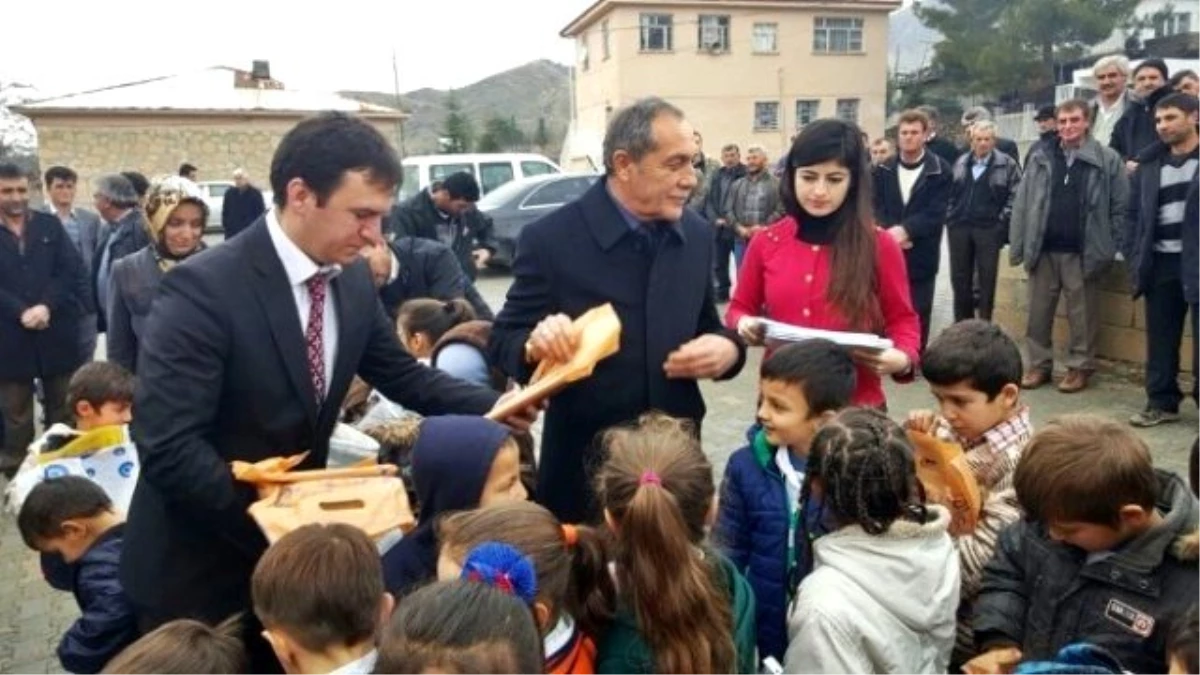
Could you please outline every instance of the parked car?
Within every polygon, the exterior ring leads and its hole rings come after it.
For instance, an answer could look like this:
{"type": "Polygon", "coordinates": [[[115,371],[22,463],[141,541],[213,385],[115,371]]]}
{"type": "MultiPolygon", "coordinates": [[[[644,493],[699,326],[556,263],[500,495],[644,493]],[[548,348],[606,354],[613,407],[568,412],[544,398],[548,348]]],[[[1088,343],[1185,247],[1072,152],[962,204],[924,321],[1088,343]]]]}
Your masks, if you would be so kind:
{"type": "Polygon", "coordinates": [[[560,166],[542,155],[529,153],[485,153],[481,154],[452,154],[408,156],[402,160],[403,180],[397,195],[398,201],[404,201],[436,182],[440,181],[451,174],[464,171],[472,174],[480,183],[481,193],[485,195],[510,181],[520,178],[561,172],[560,166]]]}
{"type": "Polygon", "coordinates": [[[477,204],[477,208],[492,218],[494,223],[493,232],[498,244],[498,249],[489,264],[493,266],[510,267],[515,256],[516,241],[525,226],[581,196],[600,178],[599,174],[568,174],[557,173],[515,180],[494,190],[482,198],[477,204]]]}
{"type": "MultiPolygon", "coordinates": [[[[205,233],[219,232],[223,231],[221,220],[224,197],[225,193],[236,186],[232,180],[215,180],[213,181],[201,181],[197,183],[204,195],[204,199],[209,208],[209,213],[205,229],[205,233]]],[[[262,192],[265,204],[269,211],[272,207],[273,191],[266,190],[262,192]]]]}

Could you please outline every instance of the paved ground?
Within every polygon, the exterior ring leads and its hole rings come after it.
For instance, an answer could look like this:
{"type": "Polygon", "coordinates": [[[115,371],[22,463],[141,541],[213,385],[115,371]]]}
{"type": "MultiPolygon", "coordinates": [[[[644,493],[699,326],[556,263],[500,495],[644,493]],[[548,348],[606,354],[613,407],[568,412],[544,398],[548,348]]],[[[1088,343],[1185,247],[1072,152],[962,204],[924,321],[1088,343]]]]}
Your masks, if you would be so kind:
{"type": "MultiPolygon", "coordinates": [[[[62,672],[54,653],[59,637],[77,614],[74,601],[70,594],[55,592],[42,582],[34,554],[24,548],[12,518],[0,516],[0,673],[35,673],[62,672]]],[[[760,353],[755,351],[741,376],[731,382],[703,386],[710,413],[705,425],[704,446],[720,473],[729,454],[743,443],[743,432],[753,416],[756,393],[756,376],[760,353]]],[[[1066,412],[1093,412],[1124,420],[1144,404],[1140,386],[1117,378],[1100,376],[1093,387],[1078,396],[1063,395],[1050,388],[1026,394],[1025,399],[1032,408],[1035,424],[1066,412]]],[[[1157,464],[1178,472],[1186,470],[1187,452],[1198,428],[1196,410],[1188,402],[1183,409],[1183,422],[1146,431],[1144,435],[1153,450],[1157,464]]],[[[906,386],[888,385],[890,407],[898,417],[910,409],[934,404],[925,385],[920,381],[906,386]]],[[[479,283],[484,296],[495,307],[499,307],[509,283],[507,275],[488,275],[479,283]]],[[[951,303],[947,282],[939,285],[934,322],[935,329],[948,324],[951,303]]]]}

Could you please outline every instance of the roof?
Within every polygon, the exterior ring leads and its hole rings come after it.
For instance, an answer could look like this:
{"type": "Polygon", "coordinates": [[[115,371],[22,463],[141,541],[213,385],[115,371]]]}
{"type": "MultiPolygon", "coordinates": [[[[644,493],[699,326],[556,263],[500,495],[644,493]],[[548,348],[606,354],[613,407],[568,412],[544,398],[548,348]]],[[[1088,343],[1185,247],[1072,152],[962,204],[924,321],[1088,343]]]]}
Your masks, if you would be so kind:
{"type": "Polygon", "coordinates": [[[27,116],[43,113],[92,114],[99,112],[112,113],[223,114],[261,115],[306,114],[331,110],[355,113],[370,117],[400,120],[407,116],[395,109],[360,102],[334,93],[272,88],[239,88],[234,86],[235,79],[246,74],[234,68],[219,66],[197,71],[133,82],[26,103],[13,108],[27,116]]]}
{"type": "Polygon", "coordinates": [[[890,12],[901,7],[901,0],[596,0],[559,32],[560,36],[566,38],[574,37],[602,18],[618,5],[635,6],[653,6],[656,10],[677,6],[683,9],[699,9],[706,12],[746,8],[787,10],[816,9],[828,11],[877,11],[890,12]]]}

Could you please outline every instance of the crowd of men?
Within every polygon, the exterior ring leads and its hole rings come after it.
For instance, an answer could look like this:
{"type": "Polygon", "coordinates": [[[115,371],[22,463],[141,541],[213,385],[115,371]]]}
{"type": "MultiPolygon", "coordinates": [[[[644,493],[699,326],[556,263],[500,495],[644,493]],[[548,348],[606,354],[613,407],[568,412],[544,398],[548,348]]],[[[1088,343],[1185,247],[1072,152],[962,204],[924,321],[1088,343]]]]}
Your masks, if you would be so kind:
{"type": "MultiPolygon", "coordinates": [[[[1108,56],[1093,65],[1099,93],[1092,102],[1073,100],[1039,108],[1034,118],[1040,135],[1022,157],[1015,141],[1001,136],[988,108],[972,107],[961,116],[965,144],[962,148],[941,133],[937,110],[926,105],[900,114],[894,138],[882,137],[870,142],[876,220],[904,248],[912,302],[922,321],[922,349],[928,340],[935,285],[940,269],[943,230],[947,235],[955,320],[993,317],[1001,251],[1008,245],[1010,265],[1023,265],[1028,276],[1027,360],[1023,386],[1032,390],[1051,382],[1054,363],[1052,328],[1061,295],[1071,332],[1059,390],[1068,394],[1085,390],[1095,369],[1100,313],[1097,278],[1122,258],[1130,271],[1133,298],[1144,297],[1147,329],[1147,406],[1130,420],[1140,427],[1175,421],[1182,396],[1177,381],[1183,327],[1189,308],[1195,332],[1197,259],[1194,226],[1196,197],[1195,105],[1200,84],[1194,71],[1180,71],[1170,78],[1164,61],[1148,58],[1132,70],[1124,56],[1108,56]]],[[[781,215],[776,177],[788,159],[781,156],[774,172],[767,171],[768,159],[760,146],[749,147],[743,164],[737,144],[723,146],[719,165],[698,152],[693,164],[700,183],[689,204],[713,225],[715,252],[714,284],[717,300],[729,299],[729,257],[738,265],[748,240],[781,215]]]]}

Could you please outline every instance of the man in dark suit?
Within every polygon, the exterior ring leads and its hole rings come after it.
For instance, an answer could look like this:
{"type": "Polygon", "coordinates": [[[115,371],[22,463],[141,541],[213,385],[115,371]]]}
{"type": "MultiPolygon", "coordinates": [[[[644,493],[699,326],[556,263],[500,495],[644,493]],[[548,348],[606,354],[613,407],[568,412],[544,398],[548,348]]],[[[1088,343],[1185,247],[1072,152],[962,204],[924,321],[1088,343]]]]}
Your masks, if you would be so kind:
{"type": "Polygon", "coordinates": [[[44,184],[47,191],[47,200],[40,210],[58,217],[73,244],[80,254],[82,265],[77,296],[80,307],[80,349],[85,362],[94,359],[97,343],[97,322],[95,298],[91,290],[90,272],[93,264],[93,258],[100,240],[102,225],[99,215],[87,209],[74,206],[78,177],[75,171],[65,166],[52,166],[44,173],[44,184]]]}
{"type": "Polygon", "coordinates": [[[248,177],[243,169],[239,168],[233,172],[235,187],[227,191],[223,196],[221,220],[224,237],[227,241],[247,228],[259,218],[267,209],[262,192],[256,187],[250,183],[248,177]]]}
{"type": "Polygon", "coordinates": [[[599,364],[591,377],[552,397],[545,422],[537,492],[540,501],[566,523],[596,519],[589,477],[600,455],[594,441],[597,433],[613,425],[631,421],[647,411],[657,410],[700,423],[706,409],[696,380],[703,378],[732,378],[742,369],[746,347],[734,333],[722,327],[713,301],[711,225],[684,206],[697,180],[690,161],[696,150],[692,129],[680,110],[659,98],[641,99],[614,116],[603,144],[607,176],[574,202],[523,229],[513,267],[514,281],[493,327],[490,342],[493,363],[518,380],[528,380],[536,364],[544,359],[568,360],[577,346],[569,322],[585,311],[611,301],[622,323],[620,351],[599,364]]]}
{"type": "Polygon", "coordinates": [[[473,285],[464,273],[452,250],[444,244],[416,237],[401,237],[389,243],[382,242],[364,251],[364,256],[368,259],[375,283],[379,289],[380,299],[388,315],[394,320],[401,305],[408,300],[420,298],[431,298],[445,301],[457,298],[465,298],[467,287],[473,285]]]}
{"type": "Polygon", "coordinates": [[[941,158],[928,149],[924,142],[929,130],[928,117],[920,110],[908,110],[900,115],[898,123],[898,155],[873,170],[873,205],[877,224],[888,230],[904,250],[913,306],[921,319],[921,348],[922,352],[928,340],[937,273],[939,269],[942,233],[947,216],[952,184],[952,169],[941,158]]]}
{"type": "Polygon", "coordinates": [[[80,363],[78,282],[81,268],[79,256],[58,218],[29,209],[29,179],[16,164],[0,163],[0,411],[9,434],[4,445],[0,446],[0,472],[11,478],[25,457],[26,448],[34,439],[34,380],[39,378],[44,386],[47,423],[69,422],[71,418],[65,402],[67,382],[80,363]]]}
{"type": "MultiPolygon", "coordinates": [[[[474,206],[481,194],[479,184],[471,173],[465,171],[452,174],[406,201],[395,205],[387,218],[385,230],[393,233],[396,238],[417,237],[440,242],[450,247],[455,254],[467,279],[472,282],[476,280],[479,268],[484,267],[498,247],[493,235],[493,220],[474,206]]],[[[472,305],[480,319],[494,319],[492,311],[472,283],[467,289],[466,298],[472,305]]]]}
{"type": "Polygon", "coordinates": [[[113,263],[146,247],[150,242],[143,211],[140,207],[140,198],[132,182],[123,174],[108,174],[97,179],[94,196],[96,210],[105,223],[94,254],[90,275],[91,279],[91,289],[97,309],[97,324],[100,332],[106,332],[107,303],[109,282],[113,263]]]}
{"type": "MultiPolygon", "coordinates": [[[[233,481],[229,463],[308,452],[299,469],[324,468],[340,404],[355,373],[393,401],[423,414],[484,413],[498,400],[496,394],[421,366],[404,351],[379,301],[361,249],[381,238],[379,222],[390,206],[401,167],[386,139],[365,121],[340,113],[326,113],[301,122],[283,138],[272,160],[271,179],[278,207],[239,236],[177,267],[164,277],[148,322],[139,362],[133,433],[141,460],[141,473],[130,510],[120,576],[144,631],[181,616],[215,621],[250,608],[249,581],[254,565],[268,543],[246,512],[256,498],[253,487],[233,481]]],[[[245,621],[252,669],[278,667],[249,612],[245,621]]]]}

